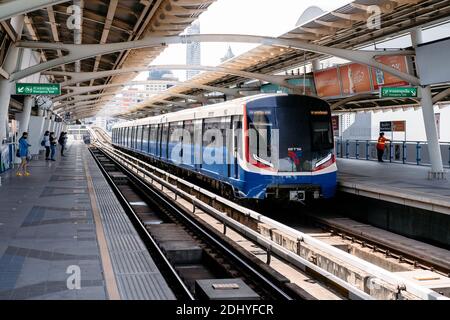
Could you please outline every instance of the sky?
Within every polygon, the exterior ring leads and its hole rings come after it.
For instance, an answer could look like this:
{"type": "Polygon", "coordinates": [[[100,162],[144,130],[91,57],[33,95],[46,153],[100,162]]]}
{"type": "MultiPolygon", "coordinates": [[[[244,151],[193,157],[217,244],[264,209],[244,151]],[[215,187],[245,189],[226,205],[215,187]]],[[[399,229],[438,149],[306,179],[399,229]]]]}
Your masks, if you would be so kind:
{"type": "MultiPolygon", "coordinates": [[[[218,0],[209,7],[207,11],[202,14],[199,19],[202,34],[245,34],[267,36],[278,36],[294,28],[298,19],[305,10],[312,5],[317,6],[326,11],[331,11],[353,1],[349,0],[318,0],[312,1],[290,0],[218,0]]],[[[220,64],[220,60],[225,54],[229,45],[231,46],[233,53],[237,56],[257,46],[253,44],[225,43],[201,43],[201,64],[213,66],[220,64]]],[[[175,64],[186,64],[186,52],[185,45],[170,45],[162,54],[153,61],[152,65],[175,64]]],[[[182,80],[185,80],[185,71],[174,71],[173,73],[182,80]]],[[[141,74],[135,80],[146,80],[146,74],[141,74]]]]}

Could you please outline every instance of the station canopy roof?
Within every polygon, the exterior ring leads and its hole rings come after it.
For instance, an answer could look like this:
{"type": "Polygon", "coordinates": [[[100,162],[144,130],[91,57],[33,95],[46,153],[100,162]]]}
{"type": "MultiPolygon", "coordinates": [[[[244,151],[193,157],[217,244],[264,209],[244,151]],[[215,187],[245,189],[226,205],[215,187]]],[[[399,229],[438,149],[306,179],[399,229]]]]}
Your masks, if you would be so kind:
{"type": "MultiPolygon", "coordinates": [[[[425,27],[448,21],[450,14],[450,4],[448,0],[427,0],[423,1],[411,0],[394,0],[390,1],[376,0],[357,0],[334,11],[326,13],[316,18],[296,27],[287,33],[280,36],[280,38],[305,40],[317,44],[330,47],[348,49],[356,49],[366,47],[378,42],[403,35],[416,27],[425,27]],[[380,29],[369,29],[367,25],[368,18],[367,6],[378,4],[382,10],[381,20],[382,24],[380,29]]],[[[261,45],[220,65],[221,67],[266,74],[276,74],[300,66],[317,58],[324,59],[329,57],[319,54],[295,49],[261,45]]],[[[138,105],[133,109],[118,115],[123,118],[130,119],[145,117],[153,114],[159,109],[154,107],[161,104],[161,108],[167,110],[167,106],[158,101],[163,100],[180,100],[174,94],[180,94],[195,95],[205,93],[201,90],[175,86],[162,93],[138,105]]],[[[240,86],[249,81],[249,79],[217,72],[203,72],[188,81],[192,83],[223,87],[233,87],[240,86]]],[[[396,106],[401,107],[418,104],[418,100],[412,99],[382,100],[373,95],[368,95],[356,101],[352,101],[340,107],[344,109],[375,108],[387,106],[396,106]]],[[[177,106],[173,106],[172,111],[179,109],[177,106]]],[[[334,103],[338,100],[331,100],[330,103],[334,103]]],[[[434,89],[440,91],[441,87],[434,89]]]]}
{"type": "MultiPolygon", "coordinates": [[[[30,12],[26,14],[22,40],[30,40],[48,42],[77,43],[74,37],[74,31],[68,28],[67,21],[72,13],[68,13],[68,7],[74,4],[81,4],[82,12],[82,27],[80,43],[85,44],[98,44],[130,41],[153,36],[168,36],[181,34],[203,12],[217,0],[86,0],[82,1],[68,1],[30,12]]],[[[149,48],[129,50],[102,55],[80,61],[80,72],[100,71],[134,67],[146,67],[164,50],[166,46],[160,46],[149,48]]],[[[79,84],[83,86],[122,83],[131,81],[135,76],[134,74],[125,74],[112,77],[98,79],[79,84]]],[[[63,56],[64,52],[52,50],[40,50],[42,62],[63,56]]],[[[9,21],[1,21],[1,27],[5,32],[14,37],[14,30],[9,21]]],[[[51,70],[75,72],[75,62],[51,70]]],[[[55,82],[63,82],[65,77],[57,76],[51,76],[55,82]]],[[[107,89],[108,91],[115,92],[119,91],[120,87],[107,89]]]]}

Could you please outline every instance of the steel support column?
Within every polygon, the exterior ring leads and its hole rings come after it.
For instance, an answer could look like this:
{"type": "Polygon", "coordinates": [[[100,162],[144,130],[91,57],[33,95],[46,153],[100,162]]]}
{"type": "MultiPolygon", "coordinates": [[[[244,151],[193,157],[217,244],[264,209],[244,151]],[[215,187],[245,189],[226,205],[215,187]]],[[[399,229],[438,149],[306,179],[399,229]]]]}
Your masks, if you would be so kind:
{"type": "MultiPolygon", "coordinates": [[[[431,165],[431,169],[428,175],[430,179],[444,179],[444,170],[437,129],[434,111],[433,99],[431,90],[431,86],[422,86],[419,88],[421,95],[421,101],[424,123],[428,144],[428,151],[431,165]]],[[[422,30],[419,27],[411,31],[411,39],[414,49],[423,42],[422,30]]]]}
{"type": "MultiPolygon", "coordinates": [[[[9,105],[11,97],[11,89],[14,83],[6,79],[0,77],[0,145],[6,137],[6,127],[8,119],[8,113],[9,105]]],[[[16,69],[20,50],[21,49],[13,45],[9,49],[4,63],[3,68],[7,73],[12,74],[16,69]]],[[[16,17],[12,19],[11,24],[14,26],[17,33],[20,38],[24,24],[24,16],[22,15],[16,17]]]]}

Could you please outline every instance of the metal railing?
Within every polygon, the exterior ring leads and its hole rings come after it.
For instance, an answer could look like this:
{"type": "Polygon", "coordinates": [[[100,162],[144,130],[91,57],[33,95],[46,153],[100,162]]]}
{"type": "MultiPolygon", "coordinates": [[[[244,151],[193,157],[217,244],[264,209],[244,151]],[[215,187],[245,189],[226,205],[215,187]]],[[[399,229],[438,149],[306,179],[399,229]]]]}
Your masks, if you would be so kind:
{"type": "MultiPolygon", "coordinates": [[[[387,143],[384,155],[383,160],[393,163],[409,164],[423,166],[429,166],[430,162],[428,150],[428,143],[423,141],[393,141],[387,143]]],[[[361,140],[339,139],[335,139],[335,154],[337,158],[350,159],[355,159],[371,161],[376,161],[377,159],[376,140],[361,140]]],[[[441,142],[440,144],[443,163],[445,167],[450,168],[450,142],[441,142]]]]}

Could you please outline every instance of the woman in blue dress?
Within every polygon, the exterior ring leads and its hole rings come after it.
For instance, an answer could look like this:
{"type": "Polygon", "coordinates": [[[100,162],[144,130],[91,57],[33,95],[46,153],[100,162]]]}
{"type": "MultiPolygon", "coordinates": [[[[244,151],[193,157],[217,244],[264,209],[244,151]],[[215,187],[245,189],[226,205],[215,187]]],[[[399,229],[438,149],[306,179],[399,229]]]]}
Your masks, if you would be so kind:
{"type": "Polygon", "coordinates": [[[30,174],[27,169],[28,166],[29,150],[30,145],[27,140],[28,136],[28,132],[24,132],[19,140],[19,145],[18,154],[21,159],[21,162],[16,173],[17,176],[23,176],[21,175],[29,176],[30,174]]]}

